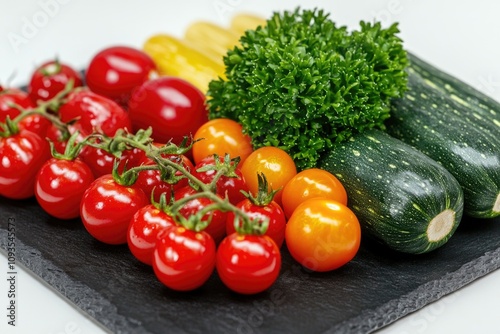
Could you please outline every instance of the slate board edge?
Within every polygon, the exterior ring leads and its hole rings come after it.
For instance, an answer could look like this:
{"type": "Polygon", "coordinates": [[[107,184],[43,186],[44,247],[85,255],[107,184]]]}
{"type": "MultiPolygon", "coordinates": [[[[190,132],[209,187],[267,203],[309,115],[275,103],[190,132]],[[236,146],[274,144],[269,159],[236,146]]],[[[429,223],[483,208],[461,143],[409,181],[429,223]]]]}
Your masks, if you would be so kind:
{"type": "Polygon", "coordinates": [[[403,317],[422,308],[427,305],[438,300],[447,295],[500,268],[500,248],[495,250],[487,252],[482,256],[461,266],[458,270],[443,275],[440,279],[428,282],[420,286],[413,291],[396,299],[390,301],[373,310],[367,310],[355,317],[336,325],[324,333],[370,333],[383,328],[403,317]]]}
{"type": "MultiPolygon", "coordinates": [[[[127,333],[132,327],[135,333],[153,334],[140,325],[141,322],[135,319],[131,319],[118,314],[116,306],[106,299],[98,292],[85,285],[80,282],[74,280],[61,269],[48,260],[44,258],[38,250],[26,245],[19,240],[16,240],[16,261],[18,265],[21,264],[37,276],[45,284],[52,288],[57,293],[81,310],[95,322],[104,330],[114,333],[127,333]]],[[[6,256],[8,231],[0,228],[0,251],[6,256]]]]}
{"type": "MultiPolygon", "coordinates": [[[[326,333],[369,333],[385,327],[408,314],[414,312],[452,292],[461,288],[479,278],[500,268],[500,248],[486,253],[482,256],[465,264],[457,270],[446,274],[439,279],[425,283],[413,291],[397,299],[392,300],[376,309],[363,311],[360,315],[338,324],[329,329],[326,333]]],[[[62,296],[107,329],[115,333],[128,332],[132,327],[135,333],[153,334],[144,328],[139,320],[125,317],[117,313],[116,307],[98,292],[71,278],[61,269],[48,260],[44,259],[38,250],[28,246],[17,240],[16,245],[16,260],[40,278],[62,296]]],[[[2,253],[6,254],[8,232],[0,228],[0,244],[2,253]]]]}

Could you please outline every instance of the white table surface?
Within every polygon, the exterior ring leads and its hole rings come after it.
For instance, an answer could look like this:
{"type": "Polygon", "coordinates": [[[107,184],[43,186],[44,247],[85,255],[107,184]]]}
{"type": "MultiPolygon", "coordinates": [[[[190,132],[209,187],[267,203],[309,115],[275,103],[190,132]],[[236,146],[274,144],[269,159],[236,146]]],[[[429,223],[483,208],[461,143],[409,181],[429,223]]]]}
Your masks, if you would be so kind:
{"type": "MultiPolygon", "coordinates": [[[[190,22],[201,19],[227,26],[232,14],[245,11],[267,16],[274,10],[318,7],[331,12],[331,17],[340,24],[357,27],[359,20],[380,20],[386,25],[396,21],[400,22],[401,36],[407,49],[500,101],[500,2],[496,0],[455,1],[451,0],[365,0],[309,1],[281,0],[275,1],[253,0],[185,0],[181,1],[139,0],[22,0],[16,1],[0,0],[0,83],[14,85],[25,84],[35,66],[56,56],[77,68],[84,68],[93,55],[106,46],[122,44],[140,47],[147,37],[159,31],[180,36],[190,22]]],[[[382,334],[439,333],[469,333],[500,334],[500,269],[381,330],[382,334]]],[[[0,323],[0,333],[42,333],[53,334],[100,333],[105,331],[28,271],[20,269],[18,275],[18,327],[8,326],[5,314],[7,283],[4,275],[0,277],[0,323]]],[[[5,255],[0,255],[0,269],[7,263],[5,255]]]]}

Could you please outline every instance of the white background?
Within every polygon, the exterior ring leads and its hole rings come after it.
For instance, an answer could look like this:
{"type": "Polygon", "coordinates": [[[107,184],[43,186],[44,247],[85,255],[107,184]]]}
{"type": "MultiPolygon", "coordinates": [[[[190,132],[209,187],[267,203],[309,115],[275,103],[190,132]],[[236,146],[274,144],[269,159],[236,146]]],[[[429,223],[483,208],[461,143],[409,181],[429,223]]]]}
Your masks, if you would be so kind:
{"type": "MultiPolygon", "coordinates": [[[[325,8],[337,23],[355,28],[360,20],[379,20],[387,25],[395,21],[400,22],[401,35],[407,49],[500,101],[500,3],[496,0],[456,1],[448,0],[355,0],[321,1],[207,0],[203,1],[117,0],[20,0],[16,1],[0,0],[0,83],[14,85],[25,84],[36,65],[55,57],[78,68],[84,68],[93,55],[106,46],[121,44],[139,47],[151,35],[160,32],[181,36],[187,24],[202,19],[226,26],[234,13],[248,11],[266,16],[275,10],[312,7],[325,8]]],[[[469,333],[500,334],[500,271],[497,271],[384,329],[381,333],[469,333]]],[[[0,333],[99,333],[99,328],[73,308],[48,287],[23,271],[18,275],[19,305],[18,327],[14,330],[6,325],[5,311],[0,311],[0,333]]],[[[5,310],[7,283],[0,274],[0,310],[5,310]]],[[[7,262],[2,254],[0,258],[0,268],[7,262]]]]}

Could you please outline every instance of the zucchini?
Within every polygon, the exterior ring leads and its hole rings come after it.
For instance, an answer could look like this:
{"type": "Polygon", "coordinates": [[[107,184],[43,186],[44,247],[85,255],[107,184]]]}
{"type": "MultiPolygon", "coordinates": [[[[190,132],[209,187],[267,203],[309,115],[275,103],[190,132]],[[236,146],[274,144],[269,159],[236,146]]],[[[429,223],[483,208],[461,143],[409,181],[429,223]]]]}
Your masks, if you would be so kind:
{"type": "MultiPolygon", "coordinates": [[[[452,85],[448,85],[448,90],[444,91],[440,88],[446,85],[439,75],[434,82],[432,76],[421,76],[421,70],[416,71],[412,65],[408,70],[408,90],[403,97],[392,101],[391,117],[387,123],[387,132],[391,135],[418,149],[441,164],[452,173],[462,186],[464,194],[464,213],[470,216],[480,218],[492,218],[500,215],[500,129],[495,124],[493,115],[483,108],[479,112],[478,107],[482,102],[472,97],[463,99],[451,93],[452,85]]],[[[468,91],[464,87],[463,92],[468,91]]]]}
{"type": "Polygon", "coordinates": [[[457,181],[446,169],[430,158],[419,151],[379,130],[370,130],[354,136],[347,142],[339,144],[319,161],[318,167],[333,173],[343,184],[348,194],[349,206],[357,216],[365,234],[372,236],[394,250],[414,254],[426,253],[435,249],[446,243],[456,230],[462,217],[463,209],[463,192],[457,181]]]}
{"type": "Polygon", "coordinates": [[[471,86],[456,78],[440,70],[412,54],[408,53],[409,63],[409,69],[419,74],[424,80],[429,85],[436,90],[444,95],[447,95],[456,102],[463,106],[454,111],[463,116],[467,115],[474,117],[475,121],[481,123],[486,127],[490,128],[497,132],[500,131],[500,103],[489,97],[471,86]]]}

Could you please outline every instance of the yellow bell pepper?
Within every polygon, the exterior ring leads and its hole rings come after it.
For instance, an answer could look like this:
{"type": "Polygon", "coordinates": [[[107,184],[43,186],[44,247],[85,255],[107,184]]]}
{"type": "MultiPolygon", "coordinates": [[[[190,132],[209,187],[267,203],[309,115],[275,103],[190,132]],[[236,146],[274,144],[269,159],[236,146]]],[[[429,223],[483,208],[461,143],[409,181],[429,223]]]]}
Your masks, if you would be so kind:
{"type": "Polygon", "coordinates": [[[184,39],[185,40],[208,55],[214,57],[222,63],[222,57],[226,54],[228,49],[231,49],[238,44],[239,35],[230,30],[209,22],[199,21],[189,25],[185,32],[184,39]]]}
{"type": "Polygon", "coordinates": [[[240,36],[244,34],[245,31],[251,29],[255,29],[259,26],[264,26],[267,24],[266,20],[258,16],[252,14],[246,13],[241,13],[233,16],[230,25],[230,29],[240,36]]]}
{"type": "Polygon", "coordinates": [[[177,38],[166,34],[159,34],[151,37],[146,41],[143,47],[144,51],[151,57],[156,64],[160,75],[169,75],[181,78],[193,84],[205,94],[208,89],[208,85],[210,81],[219,77],[225,78],[224,71],[224,66],[222,62],[218,62],[177,38]]]}

